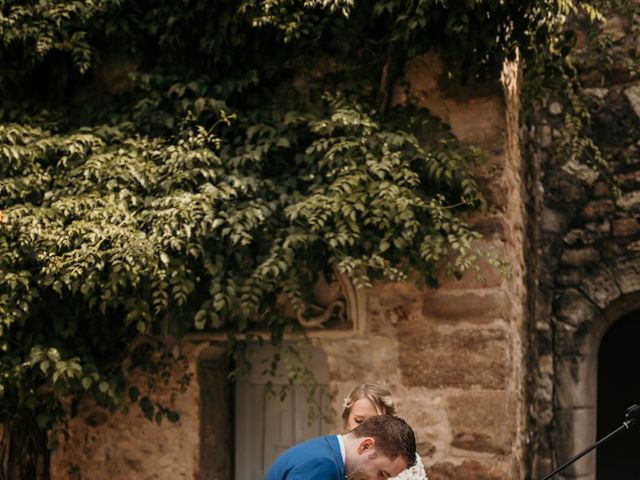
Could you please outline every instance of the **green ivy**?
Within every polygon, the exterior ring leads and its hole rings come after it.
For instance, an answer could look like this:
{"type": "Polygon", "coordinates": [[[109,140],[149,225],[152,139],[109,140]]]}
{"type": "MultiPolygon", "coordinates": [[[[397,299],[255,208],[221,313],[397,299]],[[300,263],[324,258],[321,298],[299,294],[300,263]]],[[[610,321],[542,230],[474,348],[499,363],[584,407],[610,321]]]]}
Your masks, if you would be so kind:
{"type": "MultiPolygon", "coordinates": [[[[335,268],[351,277],[358,286],[369,287],[374,279],[407,280],[410,269],[432,287],[443,270],[456,277],[477,266],[476,233],[464,223],[465,212],[484,206],[482,196],[471,172],[482,159],[477,149],[459,147],[450,132],[426,111],[411,105],[392,106],[391,93],[410,57],[436,49],[448,63],[450,75],[464,80],[496,77],[505,59],[514,58],[518,49],[526,60],[538,55],[541,44],[556,49],[557,24],[575,5],[570,1],[488,1],[220,0],[101,0],[50,1],[0,0],[0,211],[0,349],[0,422],[11,426],[35,416],[40,430],[62,426],[79,400],[88,394],[115,412],[135,402],[150,420],[178,420],[170,406],[157,404],[150,394],[155,380],[171,382],[171,366],[185,360],[171,345],[185,333],[196,330],[227,332],[229,352],[241,366],[247,340],[266,332],[274,345],[299,327],[272,307],[283,293],[295,307],[307,303],[317,274],[335,268]],[[148,377],[148,383],[128,386],[124,360],[148,377]]],[[[173,386],[177,393],[189,385],[186,371],[173,386]]]]}

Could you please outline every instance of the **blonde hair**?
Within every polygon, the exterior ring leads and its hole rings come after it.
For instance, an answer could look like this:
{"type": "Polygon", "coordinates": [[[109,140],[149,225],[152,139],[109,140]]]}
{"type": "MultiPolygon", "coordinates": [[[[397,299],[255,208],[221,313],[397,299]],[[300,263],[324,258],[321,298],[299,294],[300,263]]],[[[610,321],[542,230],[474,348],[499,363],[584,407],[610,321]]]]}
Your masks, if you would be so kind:
{"type": "Polygon", "coordinates": [[[390,391],[376,384],[363,383],[355,387],[344,400],[342,413],[343,425],[346,429],[347,422],[351,409],[355,402],[363,398],[370,400],[381,415],[396,415],[396,407],[390,391]]]}

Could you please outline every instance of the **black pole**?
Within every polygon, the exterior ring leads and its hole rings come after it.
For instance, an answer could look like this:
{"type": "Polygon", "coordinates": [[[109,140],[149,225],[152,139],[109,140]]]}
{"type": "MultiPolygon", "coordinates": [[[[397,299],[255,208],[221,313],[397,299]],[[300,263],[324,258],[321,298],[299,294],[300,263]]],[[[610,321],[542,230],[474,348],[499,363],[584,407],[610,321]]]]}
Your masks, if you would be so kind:
{"type": "Polygon", "coordinates": [[[592,445],[580,452],[564,464],[543,478],[543,480],[548,480],[585,455],[610,439],[622,430],[626,430],[635,424],[637,418],[640,414],[640,406],[636,405],[633,405],[626,409],[625,416],[626,419],[622,425],[592,445]]]}

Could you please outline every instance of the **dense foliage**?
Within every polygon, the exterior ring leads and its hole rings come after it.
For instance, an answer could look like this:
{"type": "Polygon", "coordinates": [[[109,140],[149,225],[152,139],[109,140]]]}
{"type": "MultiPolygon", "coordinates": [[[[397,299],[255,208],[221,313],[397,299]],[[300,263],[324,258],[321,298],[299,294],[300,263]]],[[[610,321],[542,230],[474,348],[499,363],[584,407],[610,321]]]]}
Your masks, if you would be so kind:
{"type": "Polygon", "coordinates": [[[78,400],[88,393],[110,409],[123,409],[129,400],[137,401],[151,419],[174,414],[135,389],[127,400],[123,358],[134,358],[133,366],[157,373],[149,362],[157,348],[195,328],[228,332],[230,353],[242,351],[238,338],[251,338],[252,331],[268,332],[276,345],[295,324],[272,307],[283,292],[295,306],[303,305],[318,273],[335,268],[350,275],[358,285],[368,286],[373,278],[406,279],[409,267],[433,287],[442,268],[456,276],[472,266],[478,255],[471,247],[477,236],[460,220],[463,210],[482,206],[481,194],[469,171],[479,159],[476,150],[459,148],[444,126],[416,106],[391,104],[392,91],[408,58],[435,48],[448,61],[451,77],[495,79],[505,59],[540,54],[541,45],[553,46],[565,15],[576,8],[571,1],[490,1],[216,0],[92,0],[56,1],[0,0],[0,208],[4,215],[0,233],[0,422],[10,426],[35,417],[38,429],[48,430],[69,416],[78,400]]]}

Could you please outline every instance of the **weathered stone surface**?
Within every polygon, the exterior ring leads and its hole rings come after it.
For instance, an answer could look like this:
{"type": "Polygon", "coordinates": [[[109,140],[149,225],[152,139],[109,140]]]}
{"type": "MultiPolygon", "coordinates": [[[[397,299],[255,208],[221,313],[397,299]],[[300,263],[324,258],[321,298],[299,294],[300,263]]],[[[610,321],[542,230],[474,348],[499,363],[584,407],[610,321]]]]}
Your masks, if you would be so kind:
{"type": "Polygon", "coordinates": [[[582,276],[580,271],[576,269],[570,270],[563,270],[559,272],[556,278],[556,285],[563,287],[578,287],[582,279],[582,276]]]}
{"type": "MultiPolygon", "coordinates": [[[[476,273],[472,270],[467,270],[460,279],[453,278],[449,276],[441,276],[439,286],[440,291],[467,290],[485,288],[498,287],[507,280],[506,276],[499,271],[485,260],[479,260],[478,265],[480,269],[481,278],[476,278],[476,273]]],[[[482,247],[477,248],[481,249],[482,247]]]]}
{"type": "Polygon", "coordinates": [[[609,92],[608,88],[584,88],[583,93],[588,97],[593,100],[601,101],[605,99],[609,92]]]}
{"type": "Polygon", "coordinates": [[[51,465],[51,478],[61,480],[125,480],[141,478],[192,480],[199,468],[200,422],[199,417],[200,409],[198,382],[193,382],[186,393],[177,395],[175,404],[171,402],[172,387],[157,387],[153,397],[165,405],[170,405],[180,413],[180,421],[176,424],[164,421],[159,425],[146,419],[138,408],[132,408],[128,415],[121,414],[109,415],[106,422],[99,421],[97,426],[88,425],[96,420],[96,406],[88,402],[80,407],[79,416],[71,421],[67,430],[69,437],[61,442],[61,446],[52,452],[51,465]],[[86,423],[85,414],[90,420],[86,423]]]}
{"type": "Polygon", "coordinates": [[[475,323],[485,323],[506,317],[509,306],[509,301],[504,292],[497,290],[493,290],[486,292],[463,292],[447,293],[441,292],[425,295],[423,306],[423,314],[428,317],[437,320],[451,322],[467,321],[475,323]]]}
{"type": "MultiPolygon", "coordinates": [[[[613,185],[602,175],[580,193],[569,184],[575,179],[558,178],[558,164],[562,162],[551,149],[541,144],[535,145],[535,153],[528,160],[542,162],[538,178],[543,185],[542,193],[529,186],[528,190],[538,205],[531,220],[533,231],[539,236],[532,241],[537,252],[531,256],[536,285],[528,291],[536,300],[531,309],[537,329],[531,333],[531,355],[542,364],[542,357],[549,358],[549,351],[538,339],[537,323],[546,322],[553,331],[551,370],[540,368],[530,379],[529,396],[533,401],[528,404],[530,444],[527,473],[519,478],[541,478],[561,462],[595,441],[597,382],[596,356],[602,331],[620,314],[625,314],[637,308],[637,295],[640,290],[640,260],[630,259],[634,248],[640,248],[640,176],[638,151],[640,134],[640,83],[626,74],[599,71],[591,65],[581,64],[579,69],[593,73],[591,86],[603,87],[584,90],[592,120],[590,134],[605,158],[616,159],[608,173],[621,188],[624,195],[614,200],[613,185]],[[543,297],[549,291],[558,292],[569,286],[574,290],[553,300],[553,312],[547,315],[544,308],[552,302],[543,297]],[[566,215],[566,223],[555,221],[548,208],[566,215]],[[561,245],[567,251],[556,253],[552,245],[561,245]],[[585,206],[576,212],[581,203],[585,206]]],[[[638,36],[630,33],[631,18],[613,15],[604,30],[616,40],[608,53],[611,59],[622,47],[626,52],[638,50],[638,36]]],[[[558,478],[590,480],[595,478],[595,455],[591,454],[558,478]]],[[[559,120],[546,109],[539,108],[540,120],[535,122],[536,127],[561,128],[559,120]]],[[[578,43],[585,58],[594,59],[595,55],[587,55],[591,40],[587,35],[578,34],[578,43]]],[[[620,60],[629,54],[622,53],[620,60]]]]}
{"type": "Polygon", "coordinates": [[[555,370],[556,374],[555,379],[557,404],[562,408],[595,408],[597,393],[597,351],[588,355],[561,357],[558,358],[555,365],[555,370]]]}
{"type": "Polygon", "coordinates": [[[613,234],[616,236],[632,236],[640,233],[640,225],[636,218],[623,218],[621,219],[617,219],[613,221],[613,234]]]}
{"type": "Polygon", "coordinates": [[[516,431],[503,428],[504,423],[513,424],[517,423],[516,412],[516,402],[514,396],[508,392],[502,391],[470,391],[449,397],[449,419],[453,435],[452,446],[456,448],[491,454],[503,455],[511,450],[516,431]]]}
{"type": "Polygon", "coordinates": [[[615,267],[612,272],[613,275],[622,292],[626,294],[640,290],[640,257],[622,259],[616,262],[615,267]]]}
{"type": "Polygon", "coordinates": [[[511,237],[509,232],[510,228],[506,220],[503,216],[483,216],[483,217],[473,222],[472,227],[477,231],[487,240],[498,240],[505,241],[511,237]]]}
{"type": "Polygon", "coordinates": [[[608,199],[602,200],[595,200],[588,202],[585,206],[582,211],[582,215],[585,219],[592,220],[600,219],[607,215],[611,213],[615,210],[615,205],[613,201],[608,199]]]}
{"type": "Polygon", "coordinates": [[[589,231],[598,234],[605,234],[611,232],[611,223],[609,219],[605,219],[599,222],[589,222],[585,224],[585,228],[589,231]]]}
{"type": "Polygon", "coordinates": [[[568,356],[572,355],[579,356],[584,355],[592,350],[589,334],[592,326],[591,323],[594,320],[586,321],[577,327],[562,323],[558,323],[555,333],[555,353],[559,356],[568,356]]]}
{"type": "Polygon", "coordinates": [[[489,466],[484,462],[483,463],[473,460],[467,460],[458,465],[448,462],[438,463],[433,465],[429,468],[428,475],[430,480],[513,480],[510,476],[496,468],[489,466]]]}
{"type": "MultiPolygon", "coordinates": [[[[557,458],[568,459],[574,456],[584,448],[596,441],[596,413],[594,408],[569,408],[556,411],[556,427],[552,433],[555,440],[553,443],[557,450],[555,453],[557,458]]],[[[591,472],[595,472],[595,455],[587,455],[587,456],[569,467],[564,472],[567,478],[587,478],[591,472]]]]}
{"type": "Polygon", "coordinates": [[[592,274],[583,276],[580,289],[592,302],[602,309],[604,309],[614,300],[618,298],[621,294],[620,290],[613,276],[609,270],[604,267],[592,274]]]}
{"type": "Polygon", "coordinates": [[[626,242],[615,241],[611,242],[608,242],[601,246],[600,250],[603,260],[612,260],[614,261],[621,257],[627,256],[631,251],[628,246],[626,242]]]}
{"type": "Polygon", "coordinates": [[[443,63],[432,51],[412,59],[406,64],[404,80],[410,85],[409,91],[399,83],[393,95],[395,104],[407,102],[407,92],[413,103],[426,107],[434,115],[450,126],[455,136],[461,141],[500,148],[504,144],[505,126],[505,119],[502,99],[495,95],[486,95],[492,92],[481,89],[461,89],[456,81],[446,81],[446,70],[443,63]],[[441,86],[447,85],[449,91],[445,92],[441,86]],[[461,92],[466,92],[467,97],[462,99],[461,92]]]}
{"type": "Polygon", "coordinates": [[[561,262],[566,265],[573,266],[582,266],[597,262],[600,260],[600,254],[594,247],[587,247],[583,248],[577,248],[567,249],[562,253],[561,262]]]}
{"type": "Polygon", "coordinates": [[[629,210],[636,209],[640,204],[640,191],[635,191],[628,193],[619,198],[616,202],[617,206],[624,210],[629,210]]]}
{"type": "Polygon", "coordinates": [[[584,164],[574,160],[570,160],[562,166],[562,170],[569,174],[576,179],[580,180],[585,184],[590,186],[595,182],[599,175],[598,171],[584,164]]]}
{"type": "Polygon", "coordinates": [[[563,242],[570,246],[581,245],[585,245],[592,244],[594,240],[593,235],[586,231],[581,229],[571,229],[563,238],[563,242]]]}
{"type": "Polygon", "coordinates": [[[84,416],[84,420],[86,424],[90,426],[95,427],[105,424],[109,420],[110,412],[103,408],[96,405],[91,411],[84,416]]]}
{"type": "Polygon", "coordinates": [[[422,333],[411,329],[399,335],[400,349],[400,365],[403,383],[410,386],[421,386],[438,389],[445,388],[470,388],[505,389],[509,373],[510,358],[509,353],[509,334],[501,329],[492,328],[490,329],[463,329],[445,333],[434,330],[422,333]],[[424,352],[424,355],[416,355],[417,352],[424,352]]]}
{"type": "Polygon", "coordinates": [[[569,221],[567,216],[565,213],[549,208],[544,208],[541,213],[541,225],[544,232],[555,233],[559,233],[564,232],[569,221]]]}
{"type": "MultiPolygon", "coordinates": [[[[397,375],[398,368],[397,357],[397,345],[395,341],[383,336],[371,335],[366,338],[355,338],[348,341],[344,340],[322,339],[317,342],[327,354],[331,380],[338,382],[345,382],[358,383],[365,382],[385,384],[397,375]],[[372,363],[376,365],[375,371],[371,367],[372,363]]],[[[417,352],[412,353],[418,357],[417,352]]]]}
{"type": "Polygon", "coordinates": [[[537,136],[541,146],[545,147],[549,147],[552,143],[553,140],[551,127],[548,125],[543,125],[539,130],[539,132],[537,136]]]}
{"type": "Polygon", "coordinates": [[[601,181],[596,181],[593,186],[593,192],[592,194],[594,198],[610,197],[612,193],[612,189],[609,182],[601,181]]]}
{"type": "Polygon", "coordinates": [[[624,90],[624,93],[632,107],[638,117],[640,117],[640,84],[637,84],[628,88],[624,90]]]}
{"type": "Polygon", "coordinates": [[[617,15],[614,15],[608,18],[603,27],[603,32],[609,36],[612,40],[617,41],[624,39],[626,35],[624,22],[621,17],[617,15]]]}

